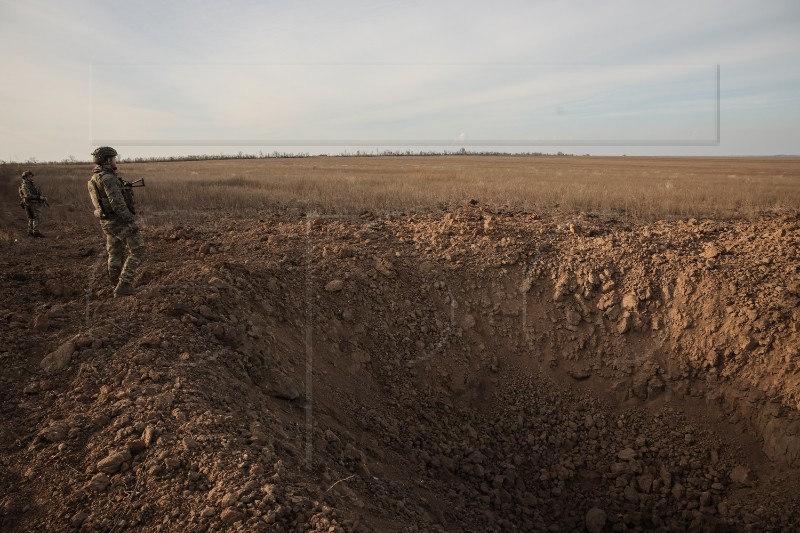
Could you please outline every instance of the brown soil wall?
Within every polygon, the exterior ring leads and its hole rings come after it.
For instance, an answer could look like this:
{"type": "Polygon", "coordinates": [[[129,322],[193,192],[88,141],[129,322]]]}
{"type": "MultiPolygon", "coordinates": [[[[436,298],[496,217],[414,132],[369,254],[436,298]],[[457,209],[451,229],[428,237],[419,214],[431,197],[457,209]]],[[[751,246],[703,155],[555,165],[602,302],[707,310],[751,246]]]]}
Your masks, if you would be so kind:
{"type": "Polygon", "coordinates": [[[0,524],[4,530],[113,530],[415,531],[662,530],[794,530],[798,525],[798,321],[800,220],[776,216],[753,222],[679,221],[633,226],[589,216],[557,221],[523,213],[496,213],[474,207],[437,217],[284,218],[145,228],[150,254],[136,283],[142,290],[132,298],[111,299],[95,232],[77,226],[44,249],[34,242],[3,243],[2,390],[0,524]]]}

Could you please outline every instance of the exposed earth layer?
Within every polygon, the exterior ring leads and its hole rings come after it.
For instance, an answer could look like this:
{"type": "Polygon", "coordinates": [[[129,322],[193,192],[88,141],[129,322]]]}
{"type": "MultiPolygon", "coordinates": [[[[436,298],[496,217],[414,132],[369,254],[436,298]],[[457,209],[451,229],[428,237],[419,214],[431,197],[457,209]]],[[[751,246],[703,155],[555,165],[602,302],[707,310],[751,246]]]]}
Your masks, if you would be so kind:
{"type": "Polygon", "coordinates": [[[50,231],[46,239],[28,239],[19,220],[13,238],[0,243],[0,531],[97,531],[460,531],[797,530],[800,526],[800,353],[799,219],[793,216],[772,216],[753,221],[685,220],[632,225],[592,216],[561,219],[489,210],[475,204],[438,216],[283,217],[144,227],[149,253],[137,279],[138,295],[113,299],[99,229],[75,224],[50,231]]]}

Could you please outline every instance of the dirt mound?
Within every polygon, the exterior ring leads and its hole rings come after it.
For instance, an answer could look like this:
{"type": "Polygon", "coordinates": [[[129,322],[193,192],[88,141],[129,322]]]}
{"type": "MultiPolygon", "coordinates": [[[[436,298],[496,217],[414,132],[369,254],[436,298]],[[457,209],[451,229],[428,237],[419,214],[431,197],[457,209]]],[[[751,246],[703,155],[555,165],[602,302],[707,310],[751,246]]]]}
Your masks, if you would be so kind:
{"type": "Polygon", "coordinates": [[[740,530],[795,530],[800,524],[797,472],[800,462],[798,321],[800,220],[792,216],[751,222],[691,220],[632,226],[590,215],[560,221],[524,213],[492,212],[474,206],[442,216],[272,219],[144,228],[150,253],[137,282],[143,291],[127,299],[112,299],[97,232],[77,226],[49,241],[3,241],[1,331],[2,401],[0,529],[192,531],[339,531],[740,530]]]}

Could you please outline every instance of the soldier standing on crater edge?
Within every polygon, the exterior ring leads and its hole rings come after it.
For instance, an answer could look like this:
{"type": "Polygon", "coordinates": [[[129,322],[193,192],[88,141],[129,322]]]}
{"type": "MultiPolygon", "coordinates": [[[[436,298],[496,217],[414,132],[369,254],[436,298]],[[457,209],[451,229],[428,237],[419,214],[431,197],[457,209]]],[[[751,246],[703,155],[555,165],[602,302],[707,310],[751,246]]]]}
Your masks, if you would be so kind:
{"type": "Polygon", "coordinates": [[[108,255],[108,274],[111,281],[115,286],[114,297],[133,295],[136,291],[131,284],[137,268],[145,256],[145,244],[134,218],[135,213],[132,190],[117,174],[117,151],[111,147],[104,146],[96,149],[92,154],[95,164],[92,176],[88,183],[89,194],[95,209],[94,213],[100,220],[101,227],[106,237],[106,248],[108,255]]]}
{"type": "Polygon", "coordinates": [[[35,237],[45,237],[39,230],[38,226],[41,221],[39,209],[42,205],[48,205],[46,196],[43,195],[41,190],[32,180],[34,173],[26,169],[22,174],[22,182],[19,188],[19,194],[21,201],[21,205],[26,211],[28,218],[28,235],[35,237]]]}

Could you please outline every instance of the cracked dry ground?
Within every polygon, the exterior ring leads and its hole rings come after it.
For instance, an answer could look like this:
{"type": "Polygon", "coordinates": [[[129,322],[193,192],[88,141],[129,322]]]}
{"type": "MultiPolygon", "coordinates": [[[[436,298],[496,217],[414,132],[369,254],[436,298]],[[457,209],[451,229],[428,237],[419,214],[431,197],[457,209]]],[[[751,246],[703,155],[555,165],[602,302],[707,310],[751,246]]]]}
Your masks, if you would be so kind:
{"type": "Polygon", "coordinates": [[[136,282],[143,290],[132,298],[112,299],[105,277],[98,230],[75,225],[43,239],[1,242],[0,395],[3,422],[0,437],[0,528],[4,531],[563,531],[694,530],[717,531],[792,531],[800,527],[800,423],[798,217],[778,216],[752,221],[689,220],[633,225],[587,217],[561,220],[522,213],[495,213],[476,207],[435,216],[220,220],[189,226],[146,226],[149,255],[136,282]]]}

